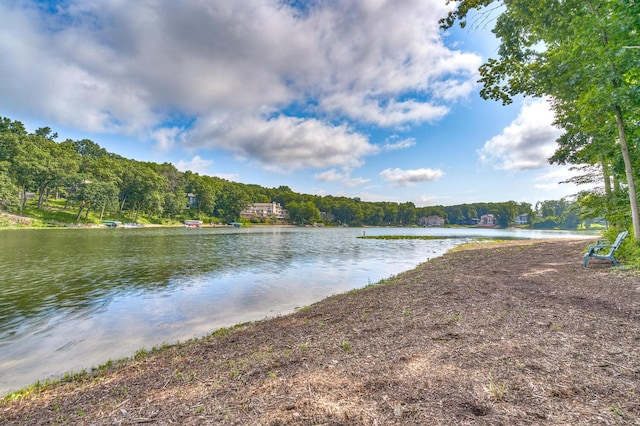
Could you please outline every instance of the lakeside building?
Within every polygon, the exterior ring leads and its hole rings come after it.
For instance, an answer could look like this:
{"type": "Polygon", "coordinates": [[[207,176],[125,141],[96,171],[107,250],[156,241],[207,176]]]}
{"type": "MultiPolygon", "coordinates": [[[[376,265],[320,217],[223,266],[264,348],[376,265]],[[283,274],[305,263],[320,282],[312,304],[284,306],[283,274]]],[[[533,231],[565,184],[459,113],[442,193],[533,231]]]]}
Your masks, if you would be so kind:
{"type": "Polygon", "coordinates": [[[514,223],[517,225],[523,225],[528,223],[528,213],[524,213],[519,215],[515,218],[514,223]]]}
{"type": "Polygon", "coordinates": [[[492,227],[496,226],[496,219],[495,215],[491,214],[481,215],[479,226],[488,227],[492,227]]]}
{"type": "Polygon", "coordinates": [[[320,216],[322,220],[328,220],[326,221],[334,222],[335,220],[335,215],[331,213],[325,212],[320,212],[320,216]]]}
{"type": "Polygon", "coordinates": [[[445,225],[445,219],[437,215],[432,215],[425,217],[421,217],[418,222],[420,226],[433,227],[441,227],[445,225]]]}
{"type": "Polygon", "coordinates": [[[287,210],[283,208],[280,204],[275,202],[269,203],[254,203],[248,206],[240,213],[241,217],[248,219],[256,218],[260,218],[265,219],[267,218],[279,220],[285,220],[288,216],[287,210]]]}
{"type": "Polygon", "coordinates": [[[480,223],[480,219],[476,218],[459,218],[457,222],[459,224],[457,225],[462,225],[475,226],[479,224],[480,223]]]}
{"type": "Polygon", "coordinates": [[[193,193],[188,193],[186,194],[187,200],[187,208],[197,208],[198,206],[198,204],[197,195],[193,193]]]}

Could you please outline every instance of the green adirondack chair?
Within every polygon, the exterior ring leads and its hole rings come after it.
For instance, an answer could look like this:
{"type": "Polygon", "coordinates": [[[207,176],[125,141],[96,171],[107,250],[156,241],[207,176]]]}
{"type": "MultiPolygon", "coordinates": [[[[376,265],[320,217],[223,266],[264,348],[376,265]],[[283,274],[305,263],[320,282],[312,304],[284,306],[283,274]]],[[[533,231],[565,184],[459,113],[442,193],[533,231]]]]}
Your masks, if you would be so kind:
{"type": "Polygon", "coordinates": [[[623,231],[618,234],[618,236],[613,244],[605,244],[604,241],[599,241],[594,245],[588,247],[588,250],[584,257],[584,267],[587,267],[589,260],[592,258],[611,261],[613,265],[617,265],[617,262],[614,256],[614,252],[618,249],[624,239],[628,235],[628,231],[623,231]],[[605,251],[608,249],[608,252],[605,251]]]}

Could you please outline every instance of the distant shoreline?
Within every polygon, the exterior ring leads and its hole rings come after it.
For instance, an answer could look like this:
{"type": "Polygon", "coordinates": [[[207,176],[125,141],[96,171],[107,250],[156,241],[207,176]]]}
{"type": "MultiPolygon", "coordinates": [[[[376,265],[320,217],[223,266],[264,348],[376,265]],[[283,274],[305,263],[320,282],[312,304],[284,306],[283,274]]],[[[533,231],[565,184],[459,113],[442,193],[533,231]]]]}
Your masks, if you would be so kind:
{"type": "MultiPolygon", "coordinates": [[[[0,212],[0,230],[7,229],[98,229],[107,228],[106,224],[88,224],[80,223],[56,224],[33,226],[29,224],[31,221],[38,220],[27,216],[22,216],[11,213],[4,212],[0,212]],[[8,226],[3,225],[4,219],[11,224],[8,226]]],[[[603,230],[599,228],[587,229],[549,229],[543,228],[539,229],[515,226],[511,226],[506,228],[456,225],[447,225],[440,227],[424,227],[415,225],[409,226],[389,226],[383,225],[379,226],[363,225],[352,228],[369,228],[373,229],[388,228],[399,228],[416,229],[420,228],[433,229],[522,229],[540,231],[567,231],[579,233],[584,232],[598,232],[603,230]]],[[[285,227],[289,228],[308,227],[314,227],[310,225],[282,224],[243,223],[241,227],[285,227]]],[[[153,228],[162,227],[172,228],[173,227],[186,227],[183,223],[165,224],[148,224],[144,223],[141,227],[153,228]]],[[[203,223],[199,228],[234,228],[235,225],[214,223],[203,223]]],[[[339,225],[324,225],[317,228],[332,228],[339,227],[339,225]]],[[[118,227],[123,228],[124,224],[118,227]]]]}

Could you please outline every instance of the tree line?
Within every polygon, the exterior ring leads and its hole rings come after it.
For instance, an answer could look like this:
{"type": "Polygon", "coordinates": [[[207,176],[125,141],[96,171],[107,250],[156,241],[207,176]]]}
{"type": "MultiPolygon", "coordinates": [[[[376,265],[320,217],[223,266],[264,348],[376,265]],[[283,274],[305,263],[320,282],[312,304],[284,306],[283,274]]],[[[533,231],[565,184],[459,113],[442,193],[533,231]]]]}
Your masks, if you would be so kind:
{"type": "MultiPolygon", "coordinates": [[[[321,196],[296,193],[286,186],[267,188],[254,184],[239,183],[187,171],[183,173],[170,163],[141,162],[110,153],[89,139],[56,141],[57,135],[46,126],[29,133],[21,122],[4,117],[0,121],[0,209],[20,213],[30,201],[35,209],[47,210],[52,199],[63,200],[63,208],[72,212],[76,222],[92,222],[126,216],[130,221],[137,222],[141,215],[151,222],[166,223],[189,219],[201,219],[208,222],[227,223],[240,220],[240,212],[252,203],[277,202],[288,210],[290,223],[303,224],[320,223],[356,226],[414,226],[419,224],[421,218],[434,215],[441,217],[450,225],[469,224],[471,220],[486,214],[495,214],[499,227],[511,226],[518,215],[527,213],[534,226],[546,223],[548,227],[575,228],[578,223],[570,201],[546,201],[538,203],[535,212],[530,204],[511,201],[498,203],[478,203],[449,206],[416,207],[412,202],[366,202],[356,198],[333,196],[321,196]]],[[[269,218],[256,218],[260,221],[269,221],[269,218]]]]}

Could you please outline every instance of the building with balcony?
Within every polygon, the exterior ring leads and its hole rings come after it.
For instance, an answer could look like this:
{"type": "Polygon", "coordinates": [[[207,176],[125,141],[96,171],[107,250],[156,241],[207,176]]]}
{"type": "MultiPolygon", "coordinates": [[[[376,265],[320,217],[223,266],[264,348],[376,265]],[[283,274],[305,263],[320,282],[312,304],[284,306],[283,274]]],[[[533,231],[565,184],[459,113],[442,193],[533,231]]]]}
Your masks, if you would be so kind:
{"type": "Polygon", "coordinates": [[[253,203],[240,212],[241,217],[248,219],[256,218],[265,219],[285,220],[288,216],[288,212],[278,203],[273,202],[269,203],[253,203]]]}

